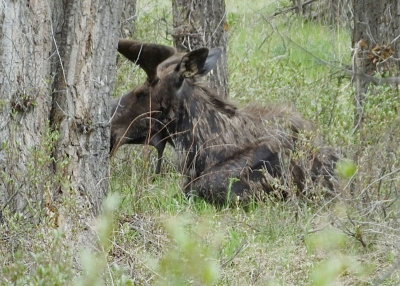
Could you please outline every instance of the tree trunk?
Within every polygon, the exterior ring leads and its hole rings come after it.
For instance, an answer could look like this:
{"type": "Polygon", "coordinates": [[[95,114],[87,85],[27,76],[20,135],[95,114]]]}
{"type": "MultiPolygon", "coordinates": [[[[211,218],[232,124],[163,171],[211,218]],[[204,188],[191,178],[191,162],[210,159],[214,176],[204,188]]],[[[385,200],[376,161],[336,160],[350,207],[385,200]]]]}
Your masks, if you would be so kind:
{"type": "Polygon", "coordinates": [[[225,2],[224,0],[172,0],[173,10],[173,19],[174,33],[173,31],[174,44],[178,51],[190,51],[202,47],[220,47],[222,50],[222,55],[216,66],[211,73],[210,78],[211,87],[216,88],[219,95],[223,97],[227,97],[228,93],[227,66],[227,44],[225,2]]]}
{"type": "Polygon", "coordinates": [[[134,32],[134,23],[136,19],[136,0],[124,0],[124,2],[121,17],[121,37],[123,38],[132,37],[132,36],[134,32]]]}
{"type": "Polygon", "coordinates": [[[74,190],[80,193],[77,197],[90,202],[90,209],[96,211],[108,188],[109,114],[108,105],[115,73],[116,48],[119,34],[119,24],[123,1],[85,0],[58,0],[50,1],[28,0],[24,1],[4,0],[0,5],[0,96],[0,213],[7,205],[13,210],[21,211],[28,205],[46,203],[47,199],[53,199],[56,191],[74,190]]]}
{"type": "Polygon", "coordinates": [[[377,73],[384,75],[398,76],[400,66],[400,62],[397,60],[400,56],[400,2],[395,0],[384,0],[380,1],[368,0],[353,0],[354,14],[354,28],[352,38],[352,45],[354,48],[353,63],[355,90],[355,104],[356,108],[355,115],[355,125],[357,129],[362,124],[363,116],[363,108],[364,98],[369,80],[364,74],[369,75],[373,75],[377,73]]]}
{"type": "Polygon", "coordinates": [[[349,27],[351,26],[351,17],[352,19],[351,13],[352,9],[351,0],[330,0],[328,1],[329,5],[329,11],[326,16],[328,23],[335,24],[337,25],[344,24],[349,27]]]}
{"type": "Polygon", "coordinates": [[[53,100],[51,116],[51,124],[61,135],[54,153],[56,160],[69,160],[66,171],[71,188],[78,191],[87,198],[96,211],[108,190],[109,136],[109,115],[108,104],[115,75],[116,47],[118,40],[119,23],[123,1],[85,0],[66,1],[59,0],[54,2],[54,10],[59,12],[54,14],[53,20],[61,30],[56,38],[60,60],[55,63],[57,74],[53,86],[53,100]],[[60,11],[63,15],[61,23],[57,21],[60,11]]]}
{"type": "Polygon", "coordinates": [[[44,186],[45,178],[36,178],[42,171],[44,176],[50,172],[50,163],[39,166],[34,161],[36,153],[46,132],[51,104],[50,86],[51,74],[51,68],[49,57],[52,52],[51,21],[51,12],[46,1],[19,1],[5,0],[0,5],[0,121],[0,213],[7,204],[11,209],[22,211],[26,204],[26,200],[41,201],[42,194],[35,190],[44,186]]]}
{"type": "Polygon", "coordinates": [[[307,19],[313,20],[317,20],[330,25],[340,25],[344,24],[349,25],[351,17],[351,0],[326,0],[322,1],[318,0],[292,0],[292,4],[297,14],[307,19]]]}

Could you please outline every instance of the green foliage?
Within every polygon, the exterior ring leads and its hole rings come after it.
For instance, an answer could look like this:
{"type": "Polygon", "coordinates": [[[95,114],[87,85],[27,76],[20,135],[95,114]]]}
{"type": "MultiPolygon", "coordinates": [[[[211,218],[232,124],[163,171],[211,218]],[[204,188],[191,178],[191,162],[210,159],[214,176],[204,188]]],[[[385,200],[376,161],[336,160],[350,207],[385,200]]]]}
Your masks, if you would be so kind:
{"type": "Polygon", "coordinates": [[[113,193],[106,198],[103,203],[102,212],[96,221],[96,229],[98,248],[99,249],[96,253],[89,249],[84,249],[81,255],[81,261],[83,269],[83,275],[75,280],[75,285],[89,286],[92,285],[104,285],[107,280],[114,281],[112,282],[118,281],[118,285],[133,285],[132,280],[126,276],[120,268],[116,265],[111,273],[109,269],[109,277],[104,277],[106,272],[106,268],[109,268],[107,260],[110,251],[112,247],[112,237],[115,226],[115,213],[118,209],[120,202],[120,198],[118,193],[113,193]]]}
{"type": "Polygon", "coordinates": [[[137,1],[137,5],[136,10],[138,11],[137,24],[135,31],[135,37],[143,41],[152,42],[163,44],[172,45],[172,39],[170,35],[172,24],[172,15],[171,10],[172,6],[169,1],[159,0],[145,0],[143,1],[137,1]]]}
{"type": "Polygon", "coordinates": [[[315,255],[317,253],[324,253],[324,259],[317,263],[311,274],[312,285],[318,286],[333,285],[339,282],[341,277],[343,276],[352,274],[360,277],[364,275],[368,274],[369,265],[367,264],[362,265],[352,254],[354,251],[354,246],[350,243],[348,238],[343,233],[333,229],[327,229],[322,232],[308,236],[306,240],[306,244],[309,251],[315,255]]]}
{"type": "Polygon", "coordinates": [[[108,265],[109,253],[112,247],[113,234],[115,226],[115,214],[118,208],[120,200],[118,194],[112,194],[104,201],[102,214],[96,219],[97,251],[87,249],[79,251],[81,263],[83,270],[82,275],[76,272],[75,260],[79,258],[74,246],[70,242],[65,232],[60,228],[55,227],[54,220],[43,213],[40,214],[41,223],[37,224],[31,223],[24,218],[20,212],[12,215],[7,212],[3,214],[4,223],[0,227],[0,232],[9,239],[5,245],[0,244],[0,255],[3,259],[0,263],[1,272],[0,279],[0,285],[73,285],[95,285],[109,285],[111,280],[118,285],[133,285],[132,279],[127,276],[124,270],[117,265],[111,267],[108,265]],[[102,274],[108,272],[108,276],[102,274]]]}
{"type": "MultiPolygon", "coordinates": [[[[143,223],[148,231],[147,236],[125,224],[124,237],[120,242],[128,248],[139,247],[140,272],[145,280],[186,284],[199,282],[201,275],[184,262],[198,259],[198,253],[206,252],[205,257],[220,260],[217,285],[276,285],[328,285],[334,283],[352,284],[370,280],[376,275],[380,257],[390,262],[382,247],[370,248],[378,237],[368,232],[367,214],[365,203],[374,210],[379,196],[394,199],[395,187],[387,181],[376,179],[392,172],[398,165],[399,148],[392,145],[398,133],[398,96],[391,87],[374,88],[366,97],[363,126],[358,131],[354,129],[353,87],[350,79],[344,76],[341,70],[351,64],[350,31],[344,26],[326,26],[288,14],[269,18],[276,10],[290,6],[293,1],[252,1],[251,3],[227,0],[227,11],[229,83],[230,97],[240,105],[256,101],[266,105],[280,103],[292,105],[306,117],[315,122],[315,129],[324,136],[325,141],[341,150],[348,159],[340,160],[336,168],[342,192],[335,197],[304,203],[296,197],[284,202],[272,198],[264,204],[255,204],[247,210],[226,207],[219,210],[199,199],[187,199],[181,194],[180,177],[175,169],[173,152],[167,152],[162,175],[154,176],[154,152],[145,147],[122,147],[113,162],[112,190],[122,193],[122,212],[129,215],[139,214],[154,223],[143,223]],[[204,239],[193,232],[201,218],[211,219],[218,235],[222,234],[224,238],[217,247],[216,255],[211,255],[204,244],[204,239]],[[160,240],[155,228],[164,224],[165,218],[172,217],[174,229],[167,228],[159,245],[149,246],[145,239],[160,240]],[[310,227],[318,229],[326,224],[326,220],[336,228],[330,233],[307,234],[310,227]],[[388,146],[397,155],[390,157],[384,151],[388,146]],[[190,224],[175,218],[191,216],[190,224]],[[334,206],[337,199],[344,203],[340,208],[334,206]],[[374,164],[367,163],[375,155],[374,164]],[[371,186],[381,188],[375,191],[371,186]]],[[[165,30],[152,28],[161,24],[171,28],[171,16],[164,13],[165,6],[151,6],[152,1],[146,1],[137,26],[137,39],[171,45],[170,35],[165,35],[165,30]]],[[[143,75],[130,64],[122,63],[118,75],[117,96],[143,81],[143,75]]],[[[396,216],[395,202],[390,207],[382,203],[387,216],[396,216]]],[[[378,229],[386,223],[376,217],[371,221],[378,229]]]]}
{"type": "Polygon", "coordinates": [[[218,280],[220,268],[216,255],[216,251],[219,240],[219,236],[214,233],[210,242],[207,238],[208,226],[204,224],[197,225],[197,229],[192,229],[188,226],[192,224],[191,219],[187,219],[180,217],[176,217],[168,220],[166,224],[166,230],[172,244],[164,255],[158,261],[156,270],[160,277],[159,278],[157,284],[162,285],[186,285],[189,283],[199,285],[214,285],[218,280]]]}
{"type": "Polygon", "coordinates": [[[343,178],[348,179],[350,179],[355,173],[357,169],[357,166],[350,160],[342,160],[338,162],[336,166],[336,173],[343,178]]]}
{"type": "Polygon", "coordinates": [[[2,207],[5,208],[15,209],[15,196],[19,199],[21,204],[26,205],[25,210],[27,216],[34,217],[40,214],[40,208],[37,204],[42,203],[46,206],[50,205],[54,195],[54,191],[57,187],[65,182],[66,178],[63,177],[62,171],[54,174],[53,169],[56,165],[61,171],[67,163],[67,159],[61,158],[57,161],[53,155],[53,149],[59,137],[58,132],[51,129],[48,122],[44,133],[40,135],[39,141],[36,145],[31,147],[25,159],[26,165],[15,165],[20,160],[15,160],[16,156],[20,156],[19,146],[25,143],[20,141],[20,138],[15,138],[17,132],[18,126],[14,124],[11,128],[11,135],[8,141],[3,141],[1,148],[5,155],[3,159],[10,170],[14,169],[16,171],[7,173],[1,169],[0,174],[1,182],[5,183],[9,192],[6,198],[10,200],[2,207]],[[19,175],[24,172],[24,176],[19,175]]]}
{"type": "MultiPolygon", "coordinates": [[[[96,247],[82,252],[74,247],[78,240],[77,234],[92,226],[77,219],[83,214],[75,212],[76,219],[68,231],[57,225],[58,208],[74,209],[76,202],[70,194],[63,194],[61,201],[43,208],[32,202],[25,213],[11,214],[7,208],[3,210],[4,223],[0,225],[0,285],[7,285],[226,285],[363,285],[375,280],[390,270],[399,253],[399,167],[400,149],[398,143],[400,132],[398,91],[390,86],[371,87],[365,98],[363,123],[354,129],[353,87],[350,79],[342,75],[341,69],[351,63],[350,31],[340,26],[329,27],[288,14],[270,17],[277,9],[290,6],[293,1],[247,1],[227,0],[228,56],[230,97],[240,105],[255,101],[266,105],[280,103],[292,105],[307,118],[315,122],[315,129],[328,143],[341,151],[344,159],[338,162],[336,169],[339,179],[339,191],[334,196],[306,202],[295,196],[283,201],[271,196],[265,203],[255,203],[247,209],[236,207],[235,203],[218,209],[198,198],[188,198],[182,193],[181,178],[175,164],[174,152],[167,148],[161,175],[154,175],[156,151],[150,146],[122,146],[111,161],[110,191],[113,195],[105,201],[103,211],[96,220],[96,247]]],[[[23,181],[32,185],[32,193],[44,193],[44,201],[53,203],[52,196],[64,182],[61,175],[54,176],[46,169],[53,164],[66,165],[65,159],[57,162],[50,154],[59,134],[48,130],[38,148],[32,149],[32,157],[27,166],[30,174],[25,178],[16,178],[1,174],[9,184],[23,181]]],[[[135,37],[144,41],[171,45],[172,18],[169,1],[139,0],[135,37]]],[[[145,73],[119,56],[114,96],[119,96],[143,82],[145,73]]],[[[7,161],[11,163],[17,144],[11,139],[0,148],[8,151],[7,161]]],[[[394,271],[384,278],[387,285],[400,284],[399,273],[394,271]]]]}
{"type": "Polygon", "coordinates": [[[7,244],[0,246],[0,255],[2,259],[0,266],[2,273],[0,276],[0,285],[8,285],[12,284],[17,285],[65,285],[72,276],[72,254],[64,243],[65,237],[65,233],[58,229],[52,229],[49,225],[49,221],[43,221],[43,223],[36,225],[30,223],[18,213],[11,215],[7,213],[4,216],[5,223],[0,226],[0,233],[6,234],[10,240],[7,244]]]}

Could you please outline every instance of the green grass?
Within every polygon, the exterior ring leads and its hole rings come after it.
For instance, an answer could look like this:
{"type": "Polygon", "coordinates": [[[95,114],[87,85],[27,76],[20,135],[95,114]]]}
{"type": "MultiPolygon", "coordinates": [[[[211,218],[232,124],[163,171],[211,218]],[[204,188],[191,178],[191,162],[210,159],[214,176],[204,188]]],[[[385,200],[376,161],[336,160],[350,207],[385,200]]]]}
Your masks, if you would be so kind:
{"type": "MultiPolygon", "coordinates": [[[[97,241],[99,247],[80,261],[75,248],[64,241],[77,241],[77,237],[59,233],[46,214],[39,217],[48,218],[35,225],[27,225],[22,217],[5,213],[8,227],[0,226],[0,252],[1,284],[64,285],[78,284],[93,278],[90,273],[106,273],[96,278],[108,285],[354,285],[365,285],[383,276],[399,255],[398,241],[400,237],[398,192],[400,151],[398,140],[400,134],[398,93],[390,87],[373,88],[367,96],[365,108],[366,119],[360,130],[353,132],[353,88],[349,78],[341,76],[341,67],[351,64],[350,43],[350,31],[343,27],[331,27],[302,19],[290,14],[266,18],[279,8],[287,7],[292,1],[250,1],[227,0],[227,19],[229,27],[228,57],[230,98],[240,105],[256,101],[263,104],[280,103],[293,105],[302,114],[315,122],[317,132],[321,133],[326,142],[336,147],[349,159],[357,158],[354,166],[351,160],[346,162],[351,169],[343,179],[340,199],[305,202],[298,198],[282,201],[272,198],[249,209],[230,207],[217,208],[199,199],[187,198],[181,193],[181,178],[174,164],[174,152],[168,148],[161,175],[154,175],[156,152],[151,147],[135,146],[122,146],[111,162],[110,193],[119,193],[120,206],[102,215],[99,223],[109,230],[97,241]],[[92,271],[86,263],[97,259],[102,263],[92,271]]],[[[171,24],[170,1],[145,0],[139,2],[135,37],[144,41],[171,45],[171,24]]],[[[120,57],[114,96],[118,96],[138,85],[144,80],[144,73],[120,57]]],[[[400,272],[393,272],[382,285],[400,285],[400,272]]],[[[77,225],[76,232],[87,226],[77,225]]]]}
{"type": "MultiPolygon", "coordinates": [[[[379,254],[383,250],[377,245],[364,248],[355,234],[359,232],[363,239],[374,239],[357,226],[348,225],[343,229],[337,222],[348,224],[342,213],[335,211],[342,208],[326,202],[310,204],[295,200],[287,202],[269,201],[250,210],[230,208],[218,209],[200,200],[187,200],[180,192],[179,176],[174,169],[173,163],[164,164],[164,174],[157,176],[152,173],[154,165],[149,158],[154,157],[154,153],[143,160],[143,147],[126,147],[114,161],[112,185],[113,190],[122,193],[123,200],[121,213],[128,216],[140,215],[151,221],[148,232],[155,233],[154,225],[158,225],[166,239],[169,231],[162,226],[173,217],[189,218],[190,223],[178,228],[190,245],[198,243],[192,254],[204,250],[212,261],[220,261],[218,285],[329,285],[335,281],[346,284],[362,283],[377,275],[377,267],[390,264],[389,260],[379,254]],[[219,240],[211,253],[204,243],[204,238],[219,240]],[[332,213],[335,217],[334,228],[330,227],[332,213]],[[198,228],[202,229],[200,237],[198,232],[198,228]]],[[[255,1],[251,4],[233,0],[227,2],[227,20],[229,28],[229,41],[228,54],[230,97],[240,105],[256,101],[266,104],[277,103],[291,104],[305,116],[314,121],[327,142],[352,153],[357,151],[348,146],[361,138],[358,133],[352,134],[353,122],[353,89],[349,79],[341,77],[341,69],[350,63],[350,33],[346,28],[338,26],[333,28],[288,15],[271,19],[266,17],[279,7],[283,7],[289,3],[274,1],[255,1]]],[[[169,281],[199,281],[200,277],[195,270],[183,267],[180,263],[197,263],[199,258],[191,258],[173,236],[172,240],[156,249],[147,245],[141,233],[135,235],[127,248],[143,246],[143,250],[137,255],[146,262],[145,257],[151,256],[153,268],[141,267],[140,276],[162,283],[169,281]],[[164,265],[160,274],[157,264],[161,261],[164,265]]],[[[369,130],[373,134],[385,126],[393,124],[397,114],[397,100],[391,89],[374,91],[374,97],[368,97],[366,108],[369,130]]],[[[137,28],[137,37],[145,41],[171,44],[171,39],[160,30],[148,29],[162,18],[166,24],[172,20],[165,13],[165,7],[159,7],[143,14],[137,28]]],[[[132,68],[123,64],[120,69],[119,90],[131,84],[123,70],[132,68]]],[[[346,204],[344,209],[348,216],[361,215],[346,204]]],[[[375,144],[370,143],[361,149],[377,148],[375,144]]],[[[173,161],[173,151],[166,156],[173,161]]],[[[399,278],[394,276],[392,282],[399,278]]],[[[369,151],[363,154],[368,157],[369,151]]]]}
{"type": "MultiPolygon", "coordinates": [[[[164,174],[157,176],[152,173],[154,153],[143,161],[142,147],[128,147],[118,155],[128,159],[114,159],[113,190],[123,193],[122,211],[130,215],[142,215],[165,230],[164,237],[168,237],[168,231],[163,226],[169,219],[178,217],[189,218],[191,224],[179,229],[190,243],[198,242],[198,249],[192,252],[204,250],[204,235],[210,239],[214,236],[219,242],[213,245],[215,253],[206,251],[212,261],[220,261],[218,285],[330,285],[335,281],[341,284],[362,284],[378,275],[377,266],[388,265],[389,261],[379,254],[382,249],[378,246],[364,248],[355,235],[359,230],[364,239],[369,239],[369,234],[353,225],[343,229],[339,223],[348,224],[342,215],[337,215],[335,203],[321,202],[305,203],[295,199],[287,202],[270,200],[249,210],[230,208],[217,209],[201,200],[187,200],[180,192],[179,176],[174,169],[173,152],[169,152],[167,157],[172,159],[163,166],[164,174]],[[128,174],[122,174],[126,163],[130,164],[128,174]],[[202,227],[202,235],[192,231],[202,227]],[[336,217],[335,224],[330,220],[333,213],[336,217]]],[[[228,57],[230,98],[240,105],[256,101],[263,104],[280,103],[293,105],[306,117],[314,121],[327,142],[352,155],[357,150],[350,147],[355,141],[360,143],[359,133],[353,133],[353,88],[349,79],[341,76],[341,69],[351,64],[350,41],[350,31],[340,26],[332,27],[304,20],[292,15],[268,18],[277,8],[288,6],[288,1],[255,1],[250,4],[241,1],[227,1],[227,17],[229,38],[228,57]]],[[[198,281],[199,277],[196,271],[184,267],[180,263],[197,263],[198,258],[190,258],[173,237],[166,245],[159,245],[160,249],[146,248],[139,256],[151,256],[153,264],[164,263],[162,273],[157,273],[157,266],[150,271],[142,268],[144,277],[165,283],[170,279],[178,284],[198,281]]],[[[370,133],[375,135],[381,127],[392,124],[397,115],[397,100],[391,88],[376,90],[366,105],[370,133]]],[[[170,24],[171,18],[164,13],[165,8],[160,7],[145,15],[137,27],[137,36],[140,40],[171,44],[170,37],[157,30],[157,36],[146,24],[152,25],[161,18],[170,24]]],[[[129,81],[123,73],[119,88],[123,89],[129,81]]],[[[345,205],[349,216],[360,214],[349,206],[345,205]]],[[[377,147],[375,144],[367,145],[360,150],[377,147]]],[[[392,281],[399,281],[395,275],[392,281]]],[[[127,69],[123,64],[121,70],[127,69]]],[[[349,198],[345,193],[344,200],[349,198]]]]}

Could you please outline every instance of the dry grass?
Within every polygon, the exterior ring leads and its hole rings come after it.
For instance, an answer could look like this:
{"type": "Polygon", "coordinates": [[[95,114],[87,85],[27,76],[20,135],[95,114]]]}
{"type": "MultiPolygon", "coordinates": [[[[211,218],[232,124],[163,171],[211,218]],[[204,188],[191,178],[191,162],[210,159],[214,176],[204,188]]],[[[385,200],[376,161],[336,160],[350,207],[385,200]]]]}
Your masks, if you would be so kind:
{"type": "MultiPolygon", "coordinates": [[[[400,224],[399,101],[398,91],[390,87],[374,88],[367,97],[365,108],[365,121],[359,130],[353,131],[352,85],[349,79],[343,78],[337,72],[342,64],[350,63],[349,32],[339,27],[331,28],[286,15],[265,22],[263,15],[269,15],[281,3],[290,1],[257,1],[252,5],[233,0],[228,2],[230,90],[232,98],[240,103],[257,100],[264,102],[290,102],[304,115],[315,122],[326,141],[338,148],[344,155],[354,161],[358,171],[342,179],[338,197],[309,201],[294,198],[283,202],[273,198],[248,210],[232,208],[218,209],[200,200],[186,198],[181,194],[180,177],[175,167],[173,150],[167,149],[162,175],[154,175],[156,153],[149,147],[125,146],[120,149],[111,163],[111,192],[120,194],[120,206],[102,217],[96,224],[72,218],[83,215],[74,206],[73,195],[57,202],[56,208],[64,208],[70,216],[68,233],[54,223],[54,212],[32,209],[30,214],[37,219],[34,224],[20,214],[4,213],[5,223],[0,226],[0,285],[74,285],[87,280],[91,271],[104,270],[98,278],[108,285],[368,285],[399,285],[400,224]],[[75,247],[80,238],[75,235],[85,229],[92,242],[91,252],[80,259],[81,251],[75,247]],[[92,263],[95,256],[105,263],[96,270],[85,268],[85,257],[92,263]],[[112,231],[99,236],[99,223],[112,231]],[[316,58],[321,58],[333,65],[322,65],[316,58]]],[[[171,21],[165,1],[143,0],[138,9],[137,36],[144,41],[170,43],[165,36],[171,21]]],[[[143,73],[122,61],[119,67],[118,80],[115,94],[119,95],[143,80],[143,73]]]]}

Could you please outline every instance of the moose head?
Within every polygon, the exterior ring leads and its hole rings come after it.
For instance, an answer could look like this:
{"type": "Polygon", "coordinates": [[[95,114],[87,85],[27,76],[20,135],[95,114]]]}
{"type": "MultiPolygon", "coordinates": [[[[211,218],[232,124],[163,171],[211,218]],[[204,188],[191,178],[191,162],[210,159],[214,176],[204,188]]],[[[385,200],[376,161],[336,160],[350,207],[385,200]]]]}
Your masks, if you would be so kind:
{"type": "Polygon", "coordinates": [[[110,151],[112,155],[122,144],[148,144],[154,146],[158,153],[158,161],[155,173],[160,173],[161,159],[166,143],[173,145],[171,133],[175,118],[167,117],[168,110],[175,101],[173,97],[166,96],[175,93],[174,88],[183,83],[183,78],[191,78],[197,75],[205,75],[213,68],[221,53],[219,49],[208,50],[204,48],[185,55],[176,53],[175,49],[167,46],[154,44],[146,44],[130,40],[120,40],[118,44],[118,51],[145,71],[147,78],[145,83],[121,97],[114,100],[112,104],[112,110],[110,151]]]}
{"type": "Polygon", "coordinates": [[[161,45],[149,44],[143,44],[135,41],[121,40],[118,46],[118,50],[128,58],[143,69],[147,75],[147,80],[143,85],[138,87],[119,98],[113,100],[111,112],[111,124],[110,153],[113,154],[122,144],[148,144],[153,146],[157,149],[158,155],[158,160],[156,169],[156,173],[160,173],[161,167],[161,159],[166,143],[173,144],[171,139],[165,126],[158,120],[159,114],[160,106],[157,105],[158,101],[152,101],[150,95],[151,85],[154,81],[156,77],[156,69],[157,65],[176,53],[173,48],[161,45]]]}

